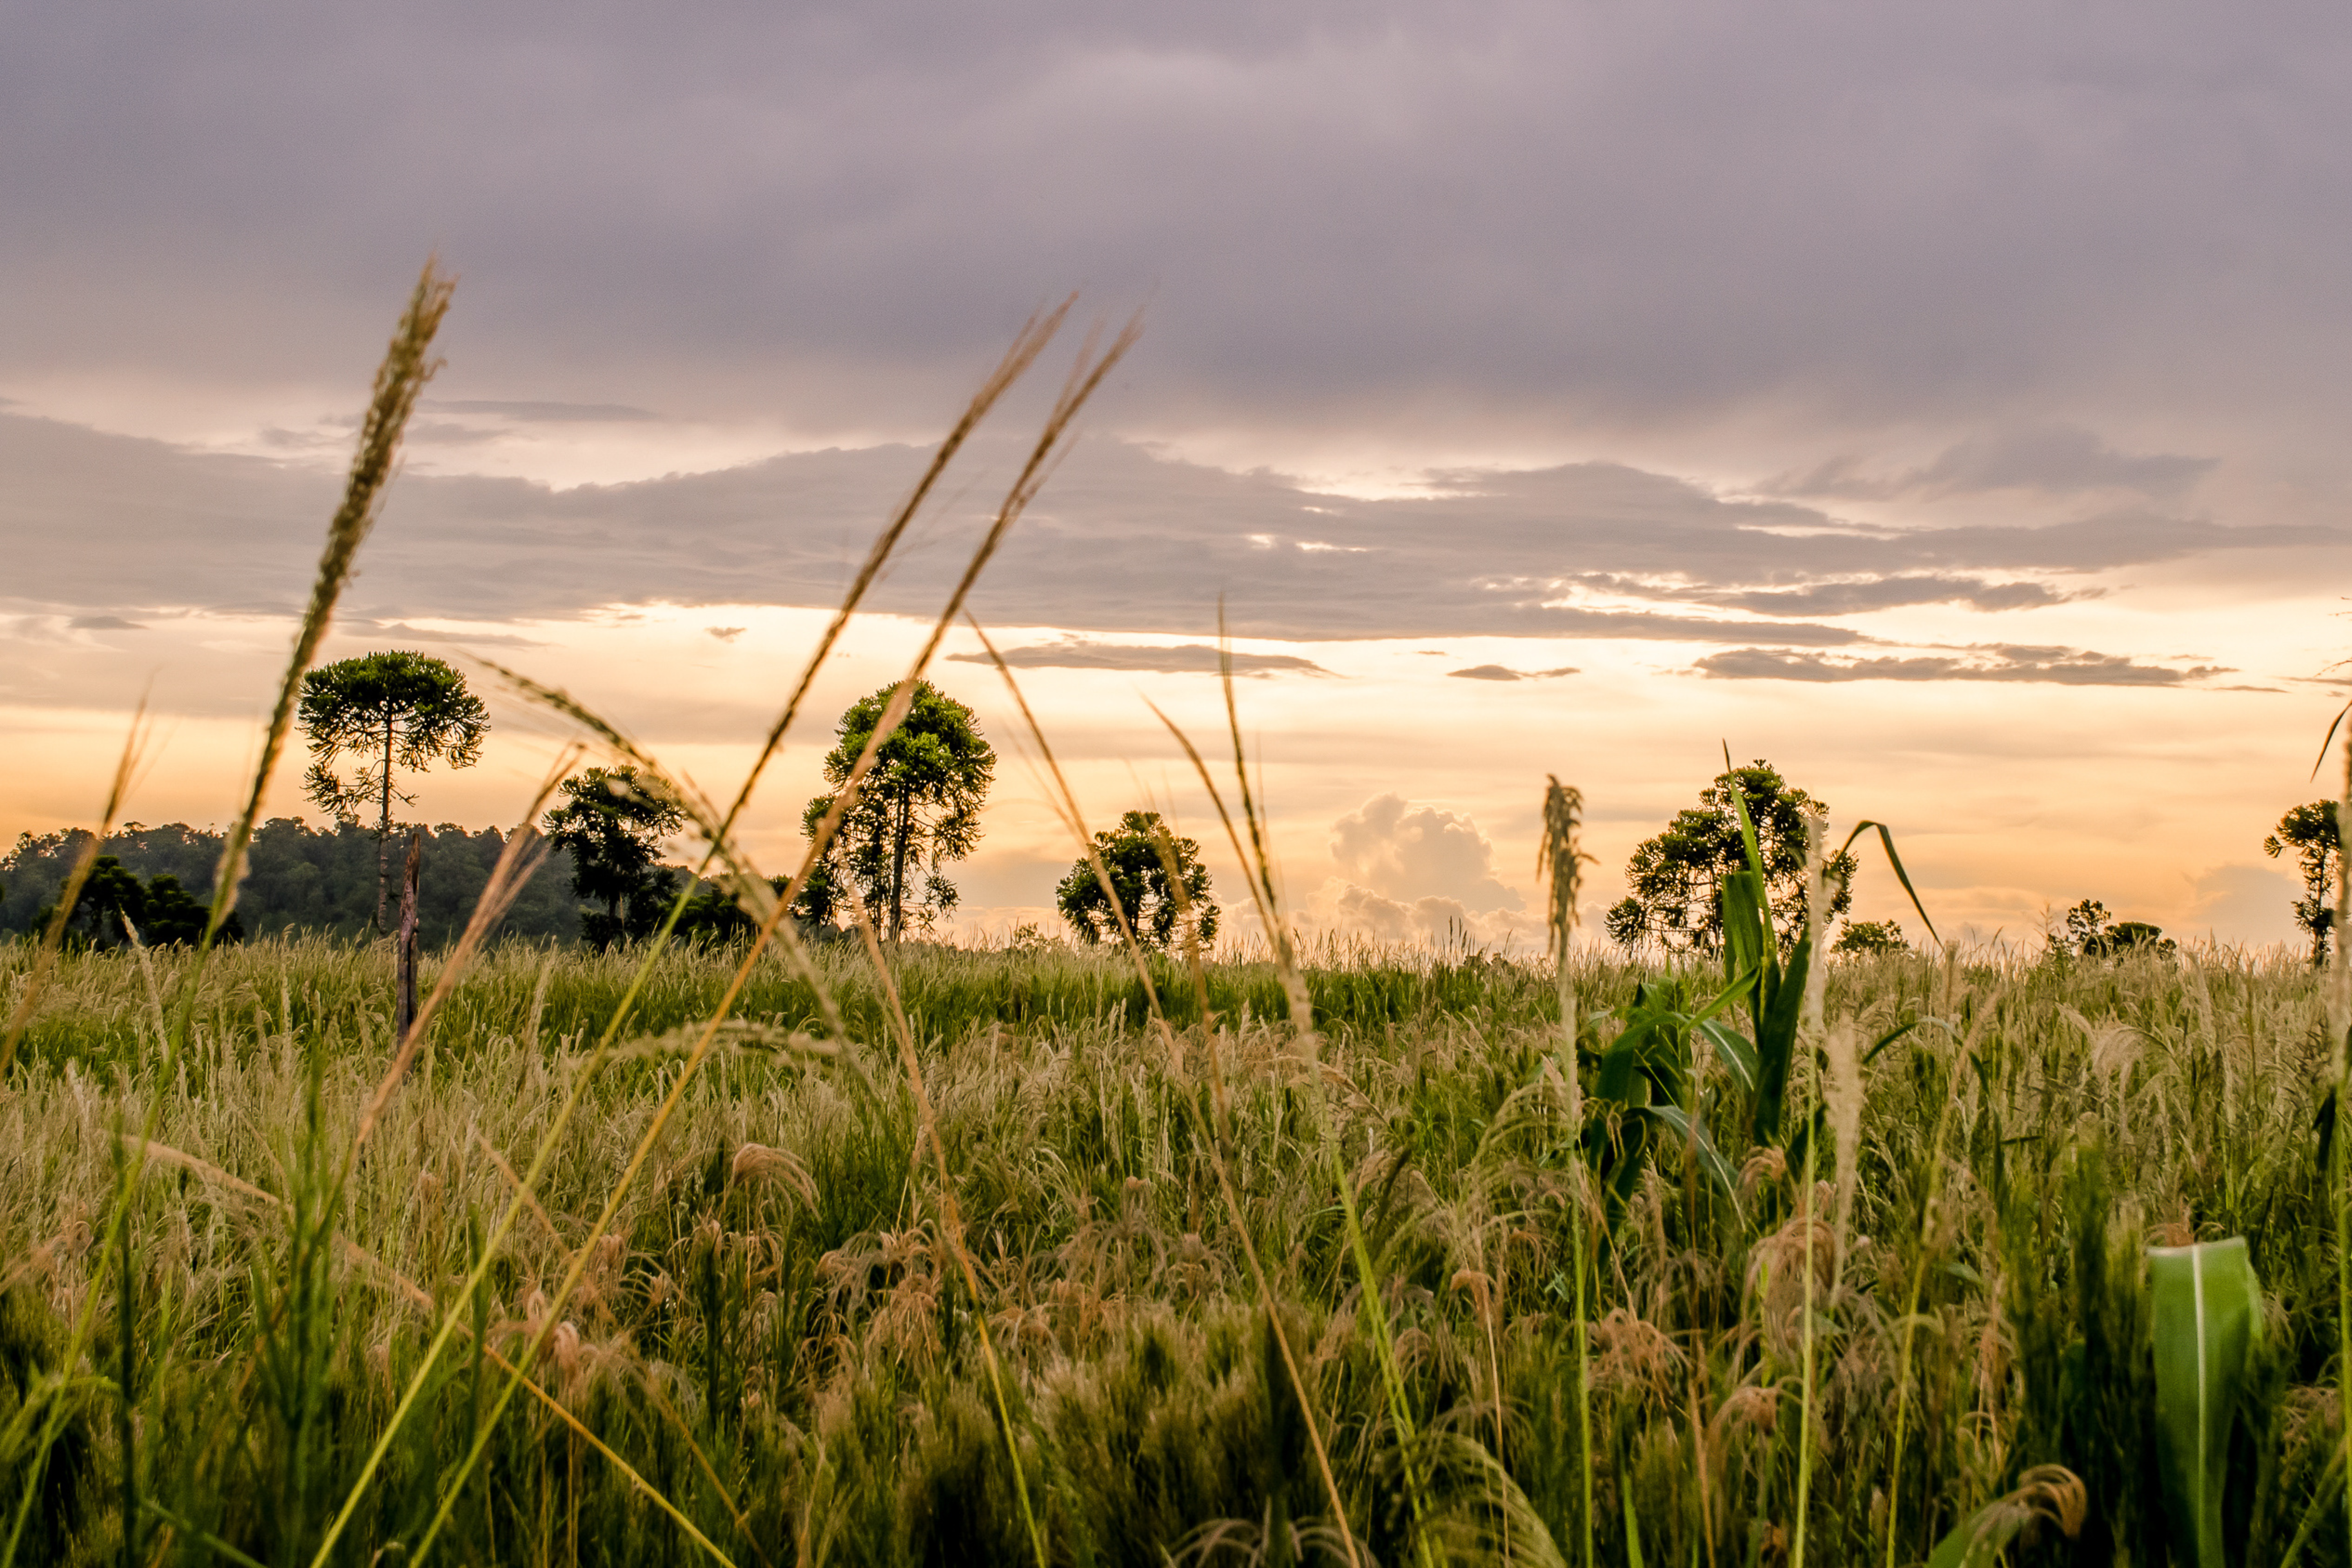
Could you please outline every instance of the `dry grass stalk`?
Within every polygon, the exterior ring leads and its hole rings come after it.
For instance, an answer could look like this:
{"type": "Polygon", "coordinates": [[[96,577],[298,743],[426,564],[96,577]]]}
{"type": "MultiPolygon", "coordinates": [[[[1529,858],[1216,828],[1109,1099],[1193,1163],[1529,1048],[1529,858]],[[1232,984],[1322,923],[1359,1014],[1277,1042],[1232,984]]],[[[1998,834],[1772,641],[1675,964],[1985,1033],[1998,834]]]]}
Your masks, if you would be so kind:
{"type": "MultiPolygon", "coordinates": [[[[906,678],[900,683],[860,755],[835,795],[835,805],[815,828],[799,872],[762,922],[696,1048],[687,1058],[668,1095],[661,1104],[556,1293],[551,1319],[577,1285],[590,1247],[602,1237],[695,1076],[747,980],[788,913],[791,890],[804,882],[853,805],[880,750],[904,716],[918,683],[1002,540],[1043,485],[1057,448],[1080,409],[1139,334],[1139,320],[1132,321],[1106,351],[1096,356],[1091,336],[1070,374],[1036,444],[906,678]]],[[[415,1550],[420,1560],[436,1539],[515,1389],[511,1380],[501,1393],[415,1550]]],[[[396,1417],[337,1522],[346,1521],[398,1423],[396,1417]]],[[[1003,1434],[1027,1514],[1025,1489],[1013,1432],[1008,1424],[1003,1434]]],[[[323,1568],[335,1531],[331,1531],[313,1567],[323,1568]]],[[[542,1328],[525,1361],[536,1354],[549,1330],[542,1328]]],[[[1045,1548],[1033,1530],[1042,1565],[1045,1548]]],[[[724,839],[715,847],[734,858],[724,839]]],[[[656,767],[655,778],[667,779],[656,767]]]]}

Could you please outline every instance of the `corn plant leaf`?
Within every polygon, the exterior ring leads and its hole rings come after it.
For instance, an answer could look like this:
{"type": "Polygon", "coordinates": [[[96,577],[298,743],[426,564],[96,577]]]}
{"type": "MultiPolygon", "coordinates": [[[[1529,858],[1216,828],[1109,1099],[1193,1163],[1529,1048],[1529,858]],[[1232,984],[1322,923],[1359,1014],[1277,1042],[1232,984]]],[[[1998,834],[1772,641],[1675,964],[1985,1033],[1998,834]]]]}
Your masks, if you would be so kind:
{"type": "Polygon", "coordinates": [[[1784,972],[1768,975],[1763,1011],[1756,1016],[1756,1046],[1759,1068],[1753,1138],[1760,1144],[1778,1141],[1789,1079],[1796,1053],[1806,975],[1811,957],[1810,931],[1796,942],[1784,972]]]}
{"type": "Polygon", "coordinates": [[[2158,1460],[2175,1560],[2204,1568],[2226,1568],[2222,1512],[2230,1434],[2249,1358],[2260,1332],[2263,1298],[2243,1237],[2149,1251],[2154,1326],[2158,1460]]]}
{"type": "Polygon", "coordinates": [[[1697,1024],[1698,1030],[1713,1046],[1717,1056],[1745,1092],[1752,1096],[1757,1089],[1758,1064],[1754,1046],[1734,1028],[1719,1020],[1708,1019],[1697,1024]]]}
{"type": "Polygon", "coordinates": [[[1939,947],[1943,945],[1939,933],[1936,931],[1932,921],[1897,853],[1891,831],[1885,824],[1867,820],[1857,824],[1832,860],[1842,858],[1854,842],[1864,831],[1876,829],[1890,866],[1932,938],[1939,947]]]}
{"type": "Polygon", "coordinates": [[[1641,1111],[1663,1123],[1695,1150],[1700,1168],[1729,1203],[1735,1215],[1744,1220],[1738,1199],[1737,1178],[1702,1122],[1695,1122],[1678,1105],[1653,1104],[1640,1108],[1641,1111]]]}

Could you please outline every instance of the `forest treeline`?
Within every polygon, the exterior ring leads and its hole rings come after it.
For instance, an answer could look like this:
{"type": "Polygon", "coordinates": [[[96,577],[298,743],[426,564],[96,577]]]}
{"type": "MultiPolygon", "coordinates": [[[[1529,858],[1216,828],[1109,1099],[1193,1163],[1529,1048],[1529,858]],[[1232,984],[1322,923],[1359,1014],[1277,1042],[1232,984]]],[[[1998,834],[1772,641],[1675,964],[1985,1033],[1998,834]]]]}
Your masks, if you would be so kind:
{"type": "MultiPolygon", "coordinates": [[[[299,818],[268,820],[255,835],[236,909],[248,937],[305,930],[351,938],[365,933],[376,906],[378,839],[371,827],[351,823],[316,828],[299,818]]],[[[446,825],[424,828],[419,893],[419,938],[427,948],[453,941],[462,930],[506,842],[501,830],[446,825]]],[[[176,823],[154,827],[131,823],[106,838],[100,849],[144,883],[169,875],[197,900],[209,901],[224,843],[221,833],[176,823]]],[[[31,931],[40,911],[54,901],[73,862],[91,836],[77,827],[40,836],[22,834],[0,865],[0,935],[31,931]]],[[[581,905],[572,889],[571,859],[560,851],[549,856],[521,891],[500,928],[503,934],[572,941],[581,933],[581,905]]],[[[395,868],[405,832],[393,842],[395,868]]]]}

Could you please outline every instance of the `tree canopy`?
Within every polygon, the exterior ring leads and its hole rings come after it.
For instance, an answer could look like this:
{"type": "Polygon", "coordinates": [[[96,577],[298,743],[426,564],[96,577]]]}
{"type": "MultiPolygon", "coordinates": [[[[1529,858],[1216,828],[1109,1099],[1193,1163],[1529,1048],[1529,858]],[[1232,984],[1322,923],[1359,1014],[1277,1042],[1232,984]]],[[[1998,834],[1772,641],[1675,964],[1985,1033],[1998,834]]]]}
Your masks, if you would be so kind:
{"type": "MultiPolygon", "coordinates": [[[[307,797],[339,820],[357,821],[363,807],[375,806],[378,840],[390,837],[394,804],[413,805],[415,796],[396,787],[396,773],[423,772],[437,760],[457,769],[476,763],[488,726],[486,707],[467,689],[463,675],[444,660],[404,649],[373,653],[329,665],[304,675],[298,715],[313,761],[303,780],[307,797]],[[347,781],[336,771],[338,758],[360,758],[357,773],[347,781]]],[[[380,844],[374,925],[383,929],[386,889],[384,862],[380,844]]]]}
{"type": "MultiPolygon", "coordinates": [[[[960,895],[941,868],[970,855],[980,837],[979,815],[993,778],[996,754],[982,735],[970,708],[920,680],[903,721],[881,745],[856,800],[846,813],[821,866],[795,897],[795,913],[820,925],[831,922],[845,891],[855,890],[873,921],[890,941],[900,939],[910,921],[922,930],[954,907],[960,895]]],[[[883,717],[896,687],[886,687],[852,704],[837,725],[837,743],[824,760],[824,776],[835,790],[811,800],[803,816],[803,830],[813,836],[883,717]]]]}
{"type": "MultiPolygon", "coordinates": [[[[370,929],[378,843],[371,830],[348,823],[315,826],[294,817],[266,822],[255,834],[233,917],[252,937],[306,931],[352,938],[370,929]]],[[[152,827],[132,822],[110,834],[98,847],[142,881],[145,914],[132,913],[144,941],[162,946],[171,927],[162,906],[177,901],[158,887],[168,880],[193,906],[198,921],[208,909],[223,846],[220,833],[177,823],[152,827]]],[[[421,943],[429,948],[450,942],[464,926],[506,841],[499,829],[471,830],[446,823],[425,830],[419,907],[421,943]]],[[[91,839],[88,829],[71,828],[43,835],[23,834],[0,859],[0,936],[40,932],[71,868],[91,839]]],[[[498,928],[506,934],[571,941],[579,931],[577,904],[565,887],[570,859],[559,851],[534,873],[498,928]]]]}
{"type": "MultiPolygon", "coordinates": [[[[1109,876],[1118,901],[1140,942],[1163,951],[1183,940],[1188,910],[1193,932],[1203,946],[1214,941],[1220,910],[1212,900],[1210,873],[1201,862],[1198,841],[1169,833],[1156,811],[1125,812],[1117,829],[1095,834],[1095,848],[1109,876]]],[[[1082,942],[1092,943],[1120,939],[1112,904],[1090,858],[1081,856],[1055,889],[1056,908],[1082,942]]]]}
{"type": "Polygon", "coordinates": [[[635,767],[591,768],[562,783],[564,802],[545,814],[541,832],[572,858],[572,887],[581,898],[603,902],[603,911],[583,910],[581,921],[583,938],[602,948],[625,939],[642,939],[653,933],[676,889],[669,874],[656,866],[661,844],[685,826],[683,810],[646,788],[635,767]]]}
{"type": "MultiPolygon", "coordinates": [[[[1674,949],[1717,950],[1723,940],[1722,886],[1725,876],[1747,868],[1747,854],[1733,796],[1736,789],[1754,826],[1774,914],[1777,935],[1784,948],[1792,943],[1806,921],[1805,817],[1826,817],[1828,805],[1786,782],[1769,763],[1759,759],[1749,766],[1727,770],[1701,792],[1697,805],[1679,812],[1663,833],[1639,845],[1626,868],[1630,895],[1608,911],[1605,927],[1612,939],[1629,947],[1654,939],[1674,949]]],[[[1850,852],[1840,852],[1826,868],[1832,895],[1824,923],[1842,918],[1851,903],[1851,880],[1859,864],[1850,852]]]]}
{"type": "Polygon", "coordinates": [[[2315,968],[2326,962],[2334,920],[2334,891],[2341,852],[2336,801],[2326,800],[2295,806],[2284,815],[2273,834],[2262,842],[2265,855],[2275,859],[2290,847],[2295,850],[2305,892],[2293,906],[2297,923],[2312,937],[2312,963],[2315,968]]]}

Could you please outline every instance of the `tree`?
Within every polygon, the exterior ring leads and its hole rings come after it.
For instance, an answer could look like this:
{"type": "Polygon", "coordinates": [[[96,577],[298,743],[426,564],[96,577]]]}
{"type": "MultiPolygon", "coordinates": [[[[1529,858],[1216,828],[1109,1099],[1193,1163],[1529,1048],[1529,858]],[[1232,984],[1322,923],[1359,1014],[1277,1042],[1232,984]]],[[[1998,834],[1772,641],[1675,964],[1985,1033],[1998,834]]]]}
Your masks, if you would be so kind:
{"type": "MultiPolygon", "coordinates": [[[[114,948],[128,945],[134,927],[141,944],[151,949],[173,945],[193,945],[202,939],[210,908],[186,892],[175,875],[158,875],[142,887],[136,874],[112,854],[97,858],[76,901],[67,925],[68,941],[76,947],[114,948]]],[[[240,918],[232,911],[215,939],[227,943],[243,940],[244,931],[240,918]]],[[[37,911],[32,930],[44,931],[56,913],[54,901],[37,911]]]]}
{"type": "Polygon", "coordinates": [[[487,709],[467,688],[463,676],[445,661],[423,654],[394,649],[348,659],[309,672],[303,679],[299,716],[313,761],[304,779],[308,798],[341,821],[356,821],[364,806],[376,806],[377,892],[373,929],[383,930],[387,881],[385,843],[393,833],[393,804],[414,805],[414,795],[395,788],[395,771],[422,772],[437,760],[459,769],[478,763],[488,723],[487,709]],[[355,776],[348,784],[333,770],[336,759],[348,753],[362,760],[355,776]]]}
{"type": "Polygon", "coordinates": [[[2313,966],[2321,967],[2326,961],[2334,920],[2333,895],[2341,854],[2336,802],[2330,800],[2295,806],[2281,818],[2274,832],[2263,840],[2263,847],[2267,857],[2276,858],[2290,846],[2296,851],[2306,895],[2293,905],[2297,923],[2311,934],[2313,966]]]}
{"type": "MultiPolygon", "coordinates": [[[[1740,824],[1733,804],[1736,788],[1755,829],[1779,938],[1784,949],[1793,944],[1806,921],[1805,818],[1826,818],[1828,806],[1786,781],[1760,758],[1751,765],[1721,773],[1701,794],[1697,806],[1680,811],[1662,834],[1639,845],[1628,864],[1629,896],[1609,910],[1604,921],[1611,938],[1630,948],[1653,938],[1671,948],[1713,952],[1722,944],[1721,897],[1723,878],[1748,866],[1740,824]]],[[[1824,923],[1841,918],[1851,903],[1851,880],[1859,864],[1850,852],[1840,852],[1826,868],[1832,895],[1824,923]]]]}
{"type": "Polygon", "coordinates": [[[1898,923],[1891,921],[1857,921],[1847,923],[1832,948],[1832,952],[1865,956],[1877,956],[1907,952],[1911,951],[1898,923]]]}
{"type": "MultiPolygon", "coordinates": [[[[1210,874],[1200,862],[1197,840],[1170,835],[1157,812],[1130,811],[1124,814],[1117,830],[1095,834],[1095,848],[1109,876],[1119,904],[1139,942],[1164,951],[1181,939],[1188,909],[1194,934],[1204,947],[1214,939],[1220,911],[1210,898],[1210,874]]],[[[1056,907],[1082,942],[1091,944],[1118,938],[1118,921],[1091,859],[1081,857],[1055,889],[1056,907]]]]}
{"type": "MultiPolygon", "coordinates": [[[[821,896],[828,920],[843,889],[854,889],[876,925],[894,942],[903,937],[910,910],[921,928],[956,905],[959,892],[941,873],[942,865],[968,857],[980,837],[979,814],[993,775],[995,753],[981,735],[971,709],[919,680],[904,721],[882,744],[855,804],[845,816],[824,858],[825,882],[795,894],[796,910],[807,915],[821,896]]],[[[824,758],[824,775],[835,791],[810,801],[803,824],[809,834],[829,810],[887,707],[895,687],[886,687],[851,705],[839,722],[837,745],[824,758]]]]}
{"type": "Polygon", "coordinates": [[[2053,937],[2053,946],[2084,958],[2117,958],[2132,952],[2144,952],[2168,958],[2177,952],[2177,943],[2164,937],[2159,927],[2143,921],[2113,921],[2103,903],[2087,898],[2067,910],[2063,918],[2063,937],[2053,937]]]}
{"type": "Polygon", "coordinates": [[[572,862],[572,886],[579,898],[603,901],[604,911],[583,910],[582,937],[602,950],[622,940],[650,935],[673,889],[668,877],[656,867],[661,842],[685,826],[684,811],[646,789],[634,766],[592,768],[563,781],[560,788],[566,801],[546,813],[540,829],[551,845],[568,853],[572,862]]]}

